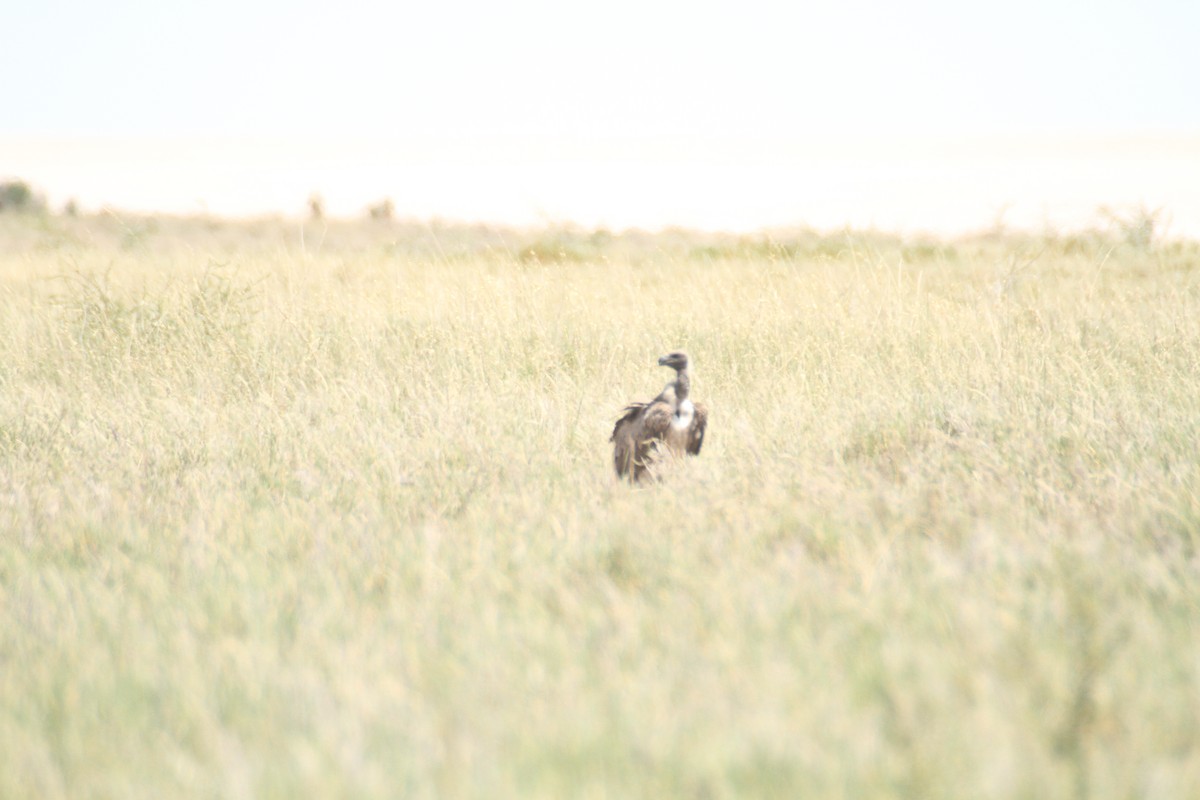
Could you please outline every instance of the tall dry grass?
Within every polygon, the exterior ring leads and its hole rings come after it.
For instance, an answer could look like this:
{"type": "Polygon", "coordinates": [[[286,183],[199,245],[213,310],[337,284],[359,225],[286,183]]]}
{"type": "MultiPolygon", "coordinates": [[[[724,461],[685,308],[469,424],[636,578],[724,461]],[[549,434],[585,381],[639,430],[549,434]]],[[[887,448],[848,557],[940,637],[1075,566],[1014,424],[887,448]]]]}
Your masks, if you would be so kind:
{"type": "Polygon", "coordinates": [[[129,219],[0,220],[0,795],[8,797],[657,796],[1178,798],[1200,794],[1200,248],[1192,244],[1138,245],[1109,236],[984,238],[950,244],[797,232],[745,239],[684,234],[524,233],[380,223],[311,225],[129,219]],[[654,395],[668,377],[654,360],[676,346],[690,350],[711,421],[704,454],[657,486],[631,489],[611,477],[607,435],[622,404],[654,395]]]}

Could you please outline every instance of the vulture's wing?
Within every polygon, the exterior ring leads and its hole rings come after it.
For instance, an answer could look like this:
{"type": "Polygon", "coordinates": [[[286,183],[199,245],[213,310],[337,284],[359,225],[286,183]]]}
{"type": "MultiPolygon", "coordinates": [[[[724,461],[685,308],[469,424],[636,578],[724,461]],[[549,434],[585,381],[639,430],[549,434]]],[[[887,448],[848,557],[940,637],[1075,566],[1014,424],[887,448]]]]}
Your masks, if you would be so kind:
{"type": "Polygon", "coordinates": [[[646,403],[635,402],[626,407],[622,412],[621,416],[616,422],[614,426],[613,432],[610,438],[610,442],[617,442],[623,428],[635,424],[638,417],[648,404],[646,403]]]}
{"type": "Polygon", "coordinates": [[[652,402],[647,408],[643,419],[642,430],[639,443],[644,443],[648,446],[652,440],[659,440],[664,438],[669,428],[673,414],[672,406],[666,402],[652,402]]]}
{"type": "Polygon", "coordinates": [[[654,401],[647,406],[641,420],[640,428],[636,434],[633,475],[635,481],[640,481],[651,466],[654,459],[656,449],[665,436],[669,428],[673,413],[670,404],[660,401],[654,401]]]}
{"type": "Polygon", "coordinates": [[[640,416],[648,404],[642,403],[633,403],[625,408],[621,416],[615,424],[610,440],[614,445],[614,467],[619,477],[628,474],[632,467],[636,448],[635,438],[639,427],[640,416]]]}
{"type": "Polygon", "coordinates": [[[696,403],[694,406],[694,415],[692,423],[688,431],[687,452],[692,455],[699,455],[704,439],[707,421],[707,408],[704,404],[696,403]]]}

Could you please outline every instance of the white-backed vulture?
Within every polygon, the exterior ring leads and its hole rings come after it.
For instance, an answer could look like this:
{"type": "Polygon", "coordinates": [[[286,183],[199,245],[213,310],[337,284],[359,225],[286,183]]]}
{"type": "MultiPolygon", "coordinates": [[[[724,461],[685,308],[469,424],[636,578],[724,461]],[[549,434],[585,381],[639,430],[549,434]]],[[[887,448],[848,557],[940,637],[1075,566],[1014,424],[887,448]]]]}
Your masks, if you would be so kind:
{"type": "Polygon", "coordinates": [[[657,364],[675,369],[676,376],[655,399],[647,403],[633,403],[626,407],[615,425],[610,440],[614,445],[614,466],[618,477],[627,477],[635,483],[654,473],[652,468],[656,457],[664,450],[673,456],[698,455],[703,443],[707,420],[707,408],[690,400],[689,358],[685,352],[676,351],[660,357],[657,364]]]}

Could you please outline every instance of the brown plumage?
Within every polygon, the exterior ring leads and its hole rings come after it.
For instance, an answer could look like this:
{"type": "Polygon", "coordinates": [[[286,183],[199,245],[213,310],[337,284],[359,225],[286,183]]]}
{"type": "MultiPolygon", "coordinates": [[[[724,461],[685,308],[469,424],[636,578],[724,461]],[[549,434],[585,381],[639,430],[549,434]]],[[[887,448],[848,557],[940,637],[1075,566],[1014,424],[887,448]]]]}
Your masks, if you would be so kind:
{"type": "Polygon", "coordinates": [[[655,399],[647,403],[633,403],[626,407],[615,425],[610,440],[614,445],[614,466],[618,477],[627,477],[635,483],[653,474],[653,465],[662,452],[679,457],[699,454],[703,442],[707,420],[707,408],[690,400],[690,376],[688,355],[681,351],[676,351],[659,358],[658,364],[676,369],[676,376],[655,399]]]}

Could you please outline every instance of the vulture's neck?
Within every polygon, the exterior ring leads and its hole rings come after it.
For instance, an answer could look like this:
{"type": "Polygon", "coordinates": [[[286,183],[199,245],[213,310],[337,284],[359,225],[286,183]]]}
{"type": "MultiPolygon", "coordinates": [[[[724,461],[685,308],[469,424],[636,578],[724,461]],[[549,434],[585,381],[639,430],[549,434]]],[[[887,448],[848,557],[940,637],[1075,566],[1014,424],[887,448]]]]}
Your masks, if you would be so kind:
{"type": "Polygon", "coordinates": [[[677,375],[675,383],[675,391],[677,403],[681,403],[688,398],[690,387],[690,377],[688,368],[686,367],[677,371],[677,375]]]}

